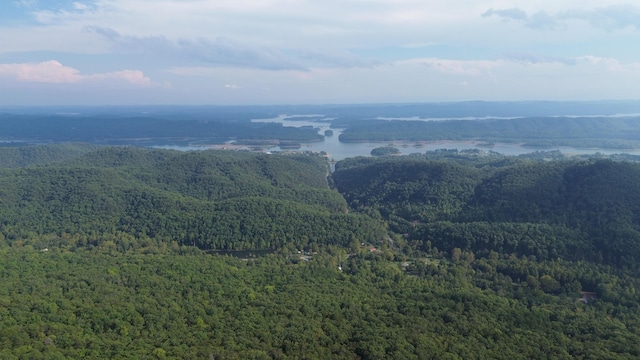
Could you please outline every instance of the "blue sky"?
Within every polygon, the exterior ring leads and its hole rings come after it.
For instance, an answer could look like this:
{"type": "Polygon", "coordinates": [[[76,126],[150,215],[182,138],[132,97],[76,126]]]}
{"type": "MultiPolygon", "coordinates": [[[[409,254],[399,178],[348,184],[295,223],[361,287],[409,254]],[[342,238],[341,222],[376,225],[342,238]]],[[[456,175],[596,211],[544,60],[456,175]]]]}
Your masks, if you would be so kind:
{"type": "Polygon", "coordinates": [[[640,6],[634,2],[609,0],[550,0],[524,1],[488,0],[113,0],[72,1],[66,0],[7,0],[0,4],[0,105],[185,104],[292,104],[454,101],[475,100],[585,100],[640,99],[640,6]]]}

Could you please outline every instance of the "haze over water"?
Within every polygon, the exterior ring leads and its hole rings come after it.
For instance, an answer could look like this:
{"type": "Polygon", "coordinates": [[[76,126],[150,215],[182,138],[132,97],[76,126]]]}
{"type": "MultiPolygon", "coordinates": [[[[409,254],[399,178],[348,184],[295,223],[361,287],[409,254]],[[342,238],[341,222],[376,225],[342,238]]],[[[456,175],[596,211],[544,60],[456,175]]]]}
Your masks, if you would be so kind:
{"type": "MultiPolygon", "coordinates": [[[[331,120],[286,120],[295,117],[315,117],[319,115],[298,115],[281,115],[268,119],[254,119],[253,122],[270,122],[279,123],[284,126],[297,127],[311,126],[317,129],[319,134],[324,135],[325,130],[333,130],[333,136],[325,136],[323,141],[303,144],[298,151],[328,152],[330,158],[336,161],[351,157],[362,156],[370,156],[371,149],[389,145],[398,148],[401,154],[406,155],[414,153],[423,153],[440,149],[455,149],[459,150],[476,149],[496,152],[506,155],[519,155],[539,151],[560,150],[563,154],[574,155],[592,154],[599,153],[608,155],[618,153],[624,153],[640,155],[640,149],[591,149],[567,147],[536,148],[524,147],[519,144],[503,143],[496,143],[491,146],[478,146],[482,141],[455,141],[447,140],[428,142],[402,141],[348,143],[338,141],[343,129],[331,128],[331,120]]],[[[280,151],[280,147],[273,147],[268,151],[280,151]]],[[[449,119],[437,119],[437,121],[445,121],[449,119]]],[[[431,120],[422,119],[426,122],[431,120]]],[[[416,118],[410,120],[421,120],[416,118]]]]}

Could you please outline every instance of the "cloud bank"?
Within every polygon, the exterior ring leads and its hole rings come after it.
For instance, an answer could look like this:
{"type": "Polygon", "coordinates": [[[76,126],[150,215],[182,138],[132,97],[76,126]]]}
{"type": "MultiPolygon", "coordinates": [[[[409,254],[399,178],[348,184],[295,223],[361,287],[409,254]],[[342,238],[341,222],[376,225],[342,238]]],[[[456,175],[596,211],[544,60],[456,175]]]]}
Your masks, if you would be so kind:
{"type": "Polygon", "coordinates": [[[90,82],[118,81],[138,86],[150,86],[153,84],[150,78],[146,77],[141,71],[135,70],[127,70],[98,74],[83,74],[78,70],[74,68],[66,66],[55,60],[36,63],[24,63],[0,64],[0,77],[7,77],[12,78],[20,82],[59,84],[66,84],[90,82]]]}
{"type": "Polygon", "coordinates": [[[519,22],[530,28],[547,29],[566,28],[570,21],[587,21],[591,26],[609,31],[620,29],[631,28],[635,30],[640,30],[640,8],[630,4],[619,4],[589,9],[571,9],[551,14],[545,11],[538,11],[530,14],[519,8],[508,8],[498,9],[490,8],[482,14],[482,17],[497,17],[507,21],[514,21],[519,22]]]}
{"type": "Polygon", "coordinates": [[[181,58],[186,57],[207,63],[224,66],[254,68],[269,70],[294,70],[307,71],[312,67],[355,67],[372,66],[377,62],[367,60],[345,51],[330,53],[305,49],[294,49],[290,50],[263,46],[253,46],[242,44],[227,38],[221,37],[211,40],[203,38],[196,40],[183,39],[172,41],[163,36],[151,36],[143,37],[122,35],[114,29],[91,26],[86,26],[84,31],[101,35],[107,39],[121,52],[174,57],[181,58]]]}
{"type": "Polygon", "coordinates": [[[111,0],[9,0],[0,4],[0,105],[19,95],[22,102],[83,100],[87,102],[192,103],[218,104],[425,101],[539,99],[600,99],[640,97],[640,48],[635,46],[640,28],[640,5],[624,0],[536,0],[435,1],[413,0],[111,0]]]}

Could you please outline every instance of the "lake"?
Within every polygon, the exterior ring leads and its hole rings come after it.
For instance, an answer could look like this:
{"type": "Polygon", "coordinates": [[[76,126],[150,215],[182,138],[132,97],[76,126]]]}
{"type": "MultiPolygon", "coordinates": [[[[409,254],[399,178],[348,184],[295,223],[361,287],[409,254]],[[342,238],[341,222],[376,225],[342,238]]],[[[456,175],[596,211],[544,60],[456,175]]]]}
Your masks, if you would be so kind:
{"type": "MultiPolygon", "coordinates": [[[[331,129],[331,119],[317,120],[318,115],[280,115],[280,116],[268,119],[254,119],[253,122],[273,122],[292,127],[312,126],[317,129],[319,134],[324,135],[324,130],[333,130],[333,135],[325,137],[324,141],[302,144],[300,151],[313,151],[318,152],[323,151],[329,154],[330,158],[337,161],[350,157],[363,156],[370,156],[371,150],[378,147],[390,145],[398,148],[403,155],[419,153],[441,149],[456,149],[460,150],[473,149],[491,150],[506,155],[519,155],[542,150],[558,150],[565,154],[572,155],[578,155],[599,153],[607,155],[618,153],[624,153],[640,155],[640,149],[629,150],[611,149],[589,149],[566,147],[547,148],[543,149],[524,147],[518,144],[502,143],[496,143],[489,147],[480,145],[484,142],[476,141],[458,141],[410,142],[406,141],[382,142],[344,143],[338,140],[343,129],[331,129]],[[308,121],[304,120],[286,120],[292,117],[314,117],[308,121]]],[[[283,150],[278,147],[274,147],[266,150],[274,152],[283,150]]]]}
{"type": "MultiPolygon", "coordinates": [[[[483,146],[481,141],[450,141],[446,140],[427,142],[404,141],[382,142],[345,143],[338,141],[343,129],[331,128],[331,119],[324,118],[320,115],[280,115],[273,118],[252,120],[252,122],[270,123],[268,122],[278,123],[288,127],[297,127],[310,126],[316,129],[320,135],[324,135],[325,130],[333,130],[333,136],[325,136],[323,141],[302,144],[300,148],[293,151],[327,152],[331,160],[338,161],[351,157],[364,156],[369,156],[372,149],[384,146],[392,146],[398,148],[401,154],[406,155],[414,153],[421,153],[441,149],[452,149],[463,150],[472,149],[491,150],[506,155],[514,156],[539,151],[545,151],[558,150],[567,155],[585,155],[599,153],[606,155],[621,153],[640,155],[640,149],[612,149],[564,147],[540,148],[525,147],[518,144],[508,143],[496,143],[489,146],[483,146]],[[295,116],[296,120],[286,120],[295,116]],[[301,120],[307,116],[310,120],[301,120]]],[[[250,149],[246,146],[237,146],[230,142],[226,144],[179,146],[153,146],[159,148],[172,149],[185,151],[194,150],[219,149],[250,149]]],[[[269,152],[290,151],[292,149],[283,149],[276,147],[262,149],[269,152]]],[[[420,119],[424,121],[447,121],[442,119],[420,119]]],[[[416,120],[414,117],[409,120],[416,120]]]]}

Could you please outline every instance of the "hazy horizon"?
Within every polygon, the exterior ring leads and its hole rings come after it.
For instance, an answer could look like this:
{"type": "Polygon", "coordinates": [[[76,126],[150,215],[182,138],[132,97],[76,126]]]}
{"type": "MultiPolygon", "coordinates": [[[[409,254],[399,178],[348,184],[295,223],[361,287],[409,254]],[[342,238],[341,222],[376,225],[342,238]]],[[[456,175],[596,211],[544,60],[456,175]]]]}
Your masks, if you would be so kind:
{"type": "Polygon", "coordinates": [[[447,2],[408,0],[293,1],[287,0],[189,0],[96,0],[72,1],[17,0],[0,3],[0,105],[214,105],[353,104],[479,101],[580,101],[640,99],[640,49],[632,46],[640,31],[640,7],[625,1],[567,1],[479,1],[458,0],[447,2]]]}

